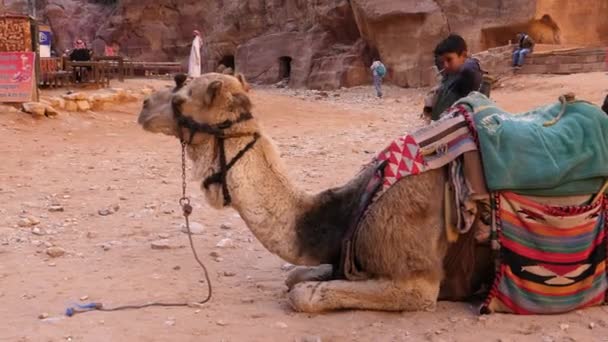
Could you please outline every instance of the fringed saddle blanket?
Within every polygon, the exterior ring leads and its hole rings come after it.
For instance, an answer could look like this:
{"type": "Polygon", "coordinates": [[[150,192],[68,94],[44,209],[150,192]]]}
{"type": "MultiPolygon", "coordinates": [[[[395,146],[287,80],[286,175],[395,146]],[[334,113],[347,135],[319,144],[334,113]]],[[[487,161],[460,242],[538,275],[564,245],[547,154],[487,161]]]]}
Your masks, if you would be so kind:
{"type": "Polygon", "coordinates": [[[395,140],[374,158],[371,165],[376,171],[360,200],[357,214],[350,223],[348,233],[343,246],[342,258],[343,274],[348,280],[358,280],[366,277],[364,273],[357,268],[353,248],[358,226],[368,207],[400,180],[405,177],[440,168],[452,162],[450,175],[453,191],[453,199],[458,209],[458,218],[457,229],[462,233],[467,232],[473,224],[475,213],[470,211],[470,201],[469,197],[473,192],[464,177],[460,158],[465,152],[478,151],[474,136],[469,128],[469,122],[464,114],[464,107],[456,107],[441,120],[412,134],[405,135],[395,140]]]}
{"type": "Polygon", "coordinates": [[[497,205],[495,231],[500,250],[499,264],[493,287],[481,313],[502,312],[521,314],[553,314],[562,313],[605,303],[608,286],[606,270],[607,227],[607,201],[602,197],[591,205],[565,207],[546,205],[529,198],[509,192],[496,194],[497,205]]]}

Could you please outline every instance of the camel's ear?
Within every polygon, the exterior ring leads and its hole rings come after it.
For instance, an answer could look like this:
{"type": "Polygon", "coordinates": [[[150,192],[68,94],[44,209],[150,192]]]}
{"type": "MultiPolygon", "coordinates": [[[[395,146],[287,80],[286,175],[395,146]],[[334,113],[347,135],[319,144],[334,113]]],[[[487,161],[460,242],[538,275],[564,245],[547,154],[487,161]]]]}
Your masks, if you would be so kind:
{"type": "Polygon", "coordinates": [[[222,81],[217,80],[210,83],[207,88],[204,97],[205,102],[207,105],[211,105],[217,96],[218,96],[222,89],[223,85],[222,81]]]}
{"type": "Polygon", "coordinates": [[[184,85],[187,79],[187,75],[182,73],[178,74],[177,73],[174,77],[174,80],[176,84],[176,85],[173,91],[175,92],[181,89],[184,85]]]}
{"type": "Polygon", "coordinates": [[[246,80],[244,75],[240,73],[237,73],[235,76],[239,81],[242,85],[245,91],[248,92],[250,89],[250,87],[247,81],[246,80]]]}

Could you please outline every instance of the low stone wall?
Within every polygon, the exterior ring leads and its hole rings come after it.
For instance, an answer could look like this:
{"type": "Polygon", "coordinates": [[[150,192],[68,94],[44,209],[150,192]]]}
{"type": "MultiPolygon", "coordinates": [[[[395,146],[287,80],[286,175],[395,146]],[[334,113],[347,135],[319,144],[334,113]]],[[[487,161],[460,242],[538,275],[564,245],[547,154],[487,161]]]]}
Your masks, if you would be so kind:
{"type": "Polygon", "coordinates": [[[513,72],[511,65],[513,46],[503,46],[494,48],[473,55],[473,57],[479,59],[482,69],[497,79],[506,76],[511,75],[513,72]]]}
{"type": "Polygon", "coordinates": [[[547,52],[535,53],[527,59],[524,65],[518,72],[520,74],[566,74],[592,72],[597,72],[606,70],[606,48],[581,48],[579,49],[562,50],[547,52]]]}

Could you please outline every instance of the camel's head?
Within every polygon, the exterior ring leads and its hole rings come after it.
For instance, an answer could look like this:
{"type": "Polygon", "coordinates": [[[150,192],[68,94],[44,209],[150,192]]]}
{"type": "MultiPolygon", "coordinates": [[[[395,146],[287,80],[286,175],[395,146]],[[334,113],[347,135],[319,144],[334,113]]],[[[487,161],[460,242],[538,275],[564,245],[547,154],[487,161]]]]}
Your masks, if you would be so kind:
{"type": "Polygon", "coordinates": [[[249,87],[242,75],[231,76],[223,74],[209,73],[188,82],[185,75],[176,75],[175,80],[175,88],[156,92],[146,99],[138,120],[145,130],[155,133],[161,133],[175,136],[179,136],[179,128],[172,108],[177,107],[183,116],[189,117],[201,124],[214,124],[229,120],[235,120],[240,114],[250,112],[252,104],[247,95],[249,87]]]}

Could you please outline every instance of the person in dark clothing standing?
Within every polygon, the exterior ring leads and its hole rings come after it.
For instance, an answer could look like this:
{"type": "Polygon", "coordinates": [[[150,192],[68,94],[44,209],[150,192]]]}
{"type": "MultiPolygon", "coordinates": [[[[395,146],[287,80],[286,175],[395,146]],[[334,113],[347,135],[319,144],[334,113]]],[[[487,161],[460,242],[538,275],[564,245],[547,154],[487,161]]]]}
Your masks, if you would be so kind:
{"type": "Polygon", "coordinates": [[[424,114],[434,121],[439,119],[442,113],[460,99],[468,95],[470,92],[479,90],[481,86],[483,78],[483,74],[478,60],[469,57],[467,44],[460,35],[452,34],[438,44],[435,51],[436,60],[439,56],[443,64],[442,79],[441,83],[434,95],[431,103],[425,103],[424,114]]]}

